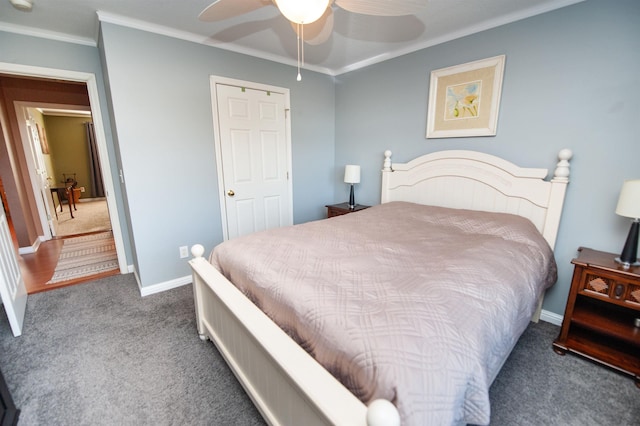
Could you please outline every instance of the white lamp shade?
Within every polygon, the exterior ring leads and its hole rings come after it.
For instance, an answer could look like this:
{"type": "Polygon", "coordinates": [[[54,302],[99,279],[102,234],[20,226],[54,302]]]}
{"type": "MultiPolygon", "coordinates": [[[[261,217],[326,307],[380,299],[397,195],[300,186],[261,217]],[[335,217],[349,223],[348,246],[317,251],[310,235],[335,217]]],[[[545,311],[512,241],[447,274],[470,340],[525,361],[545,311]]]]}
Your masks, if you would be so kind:
{"type": "Polygon", "coordinates": [[[615,213],[621,216],[637,219],[635,218],[640,218],[640,179],[635,180],[626,180],[623,184],[615,213]]]}
{"type": "Polygon", "coordinates": [[[328,6],[330,0],[307,0],[303,1],[299,0],[276,0],[277,7],[280,11],[289,21],[300,24],[309,24],[314,22],[320,18],[324,13],[328,6]]]}
{"type": "Polygon", "coordinates": [[[352,184],[356,183],[360,183],[360,166],[358,165],[347,165],[345,168],[344,182],[352,184]]]}

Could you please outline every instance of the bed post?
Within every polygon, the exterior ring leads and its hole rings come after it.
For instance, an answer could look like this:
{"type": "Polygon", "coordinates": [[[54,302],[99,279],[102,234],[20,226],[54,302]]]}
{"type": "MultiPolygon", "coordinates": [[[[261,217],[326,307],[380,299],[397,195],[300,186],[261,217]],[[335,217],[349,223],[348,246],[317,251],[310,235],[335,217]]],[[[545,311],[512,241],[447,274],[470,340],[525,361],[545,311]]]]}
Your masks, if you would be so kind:
{"type": "Polygon", "coordinates": [[[208,339],[205,333],[205,329],[202,324],[202,314],[203,304],[202,285],[203,287],[202,279],[194,267],[196,265],[202,262],[206,262],[206,260],[203,256],[205,250],[203,246],[198,243],[191,248],[191,252],[194,257],[189,262],[192,267],[192,278],[194,297],[197,331],[200,339],[204,340],[208,339]]]}
{"type": "Polygon", "coordinates": [[[385,159],[384,160],[382,172],[382,182],[381,199],[381,203],[385,203],[389,201],[389,197],[388,193],[389,187],[389,181],[390,177],[389,174],[393,172],[391,158],[392,153],[389,149],[384,152],[385,159]]]}
{"type": "Polygon", "coordinates": [[[573,154],[570,149],[562,149],[558,154],[559,161],[555,170],[554,176],[551,180],[551,189],[549,197],[548,209],[545,222],[543,235],[548,242],[552,249],[554,248],[558,232],[565,196],[567,186],[569,182],[570,168],[569,160],[572,158],[573,154]]]}
{"type": "MultiPolygon", "coordinates": [[[[549,195],[548,206],[543,231],[543,235],[549,244],[552,250],[554,249],[559,227],[565,196],[567,186],[569,182],[570,168],[569,160],[572,158],[573,154],[570,149],[562,149],[558,154],[559,161],[554,172],[554,176],[551,180],[551,189],[549,195]]],[[[532,318],[532,322],[538,322],[541,315],[544,295],[539,299],[537,308],[532,318]]]]}
{"type": "Polygon", "coordinates": [[[366,418],[367,426],[400,426],[401,422],[400,416],[398,411],[394,404],[387,400],[381,399],[377,399],[372,401],[367,408],[367,413],[366,418]]]}

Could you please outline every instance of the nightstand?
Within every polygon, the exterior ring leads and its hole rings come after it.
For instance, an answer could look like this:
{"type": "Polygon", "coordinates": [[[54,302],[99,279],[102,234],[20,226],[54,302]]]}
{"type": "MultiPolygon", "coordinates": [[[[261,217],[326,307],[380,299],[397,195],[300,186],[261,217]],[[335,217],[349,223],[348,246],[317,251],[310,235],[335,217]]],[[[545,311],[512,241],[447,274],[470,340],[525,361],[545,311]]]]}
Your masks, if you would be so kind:
{"type": "Polygon", "coordinates": [[[350,209],[348,203],[343,203],[332,205],[327,205],[327,217],[330,218],[332,217],[346,214],[351,213],[369,208],[371,206],[361,205],[357,205],[352,209],[350,209]]]}
{"type": "Polygon", "coordinates": [[[582,355],[592,360],[634,376],[636,386],[640,387],[640,266],[625,269],[613,259],[618,255],[580,247],[578,257],[571,262],[574,266],[574,273],[560,334],[553,344],[554,352],[563,355],[568,351],[582,355]]]}

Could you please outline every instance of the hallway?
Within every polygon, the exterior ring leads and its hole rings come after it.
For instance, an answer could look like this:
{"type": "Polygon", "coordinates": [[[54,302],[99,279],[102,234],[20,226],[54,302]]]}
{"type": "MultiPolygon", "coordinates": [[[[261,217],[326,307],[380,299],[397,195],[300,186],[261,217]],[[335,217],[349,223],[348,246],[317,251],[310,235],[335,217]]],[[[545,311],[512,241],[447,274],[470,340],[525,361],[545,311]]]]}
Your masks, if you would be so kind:
{"type": "Polygon", "coordinates": [[[30,254],[23,254],[18,257],[18,262],[23,275],[28,294],[31,294],[76,284],[85,283],[100,278],[118,274],[119,270],[106,272],[53,284],[44,284],[51,279],[57,264],[59,255],[63,245],[63,238],[49,240],[42,243],[36,253],[30,254]]]}
{"type": "MultiPolygon", "coordinates": [[[[100,199],[93,201],[79,203],[79,213],[76,218],[72,221],[63,214],[58,213],[59,237],[41,243],[35,253],[18,255],[18,261],[25,283],[27,294],[31,294],[90,281],[99,278],[113,275],[120,272],[110,271],[76,279],[50,284],[46,284],[53,276],[65,238],[75,237],[81,235],[88,235],[112,228],[110,222],[105,199],[100,199]]],[[[7,221],[15,246],[18,247],[18,243],[10,216],[7,221]]]]}

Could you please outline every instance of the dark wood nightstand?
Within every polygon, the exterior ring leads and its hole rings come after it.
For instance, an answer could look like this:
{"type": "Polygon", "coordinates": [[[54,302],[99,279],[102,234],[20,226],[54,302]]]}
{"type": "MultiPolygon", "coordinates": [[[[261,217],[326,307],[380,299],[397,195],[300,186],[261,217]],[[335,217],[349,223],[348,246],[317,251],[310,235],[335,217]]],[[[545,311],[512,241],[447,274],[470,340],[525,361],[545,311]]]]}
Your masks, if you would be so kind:
{"type": "Polygon", "coordinates": [[[559,336],[553,343],[554,351],[562,355],[568,351],[576,353],[595,361],[634,376],[636,386],[640,387],[640,266],[625,269],[613,259],[618,255],[580,247],[578,257],[571,262],[575,265],[574,272],[561,330],[559,336]]]}
{"type": "Polygon", "coordinates": [[[343,203],[332,205],[327,205],[327,217],[330,218],[332,217],[346,214],[351,213],[369,208],[371,206],[361,205],[357,205],[352,209],[350,209],[348,203],[343,203]]]}

